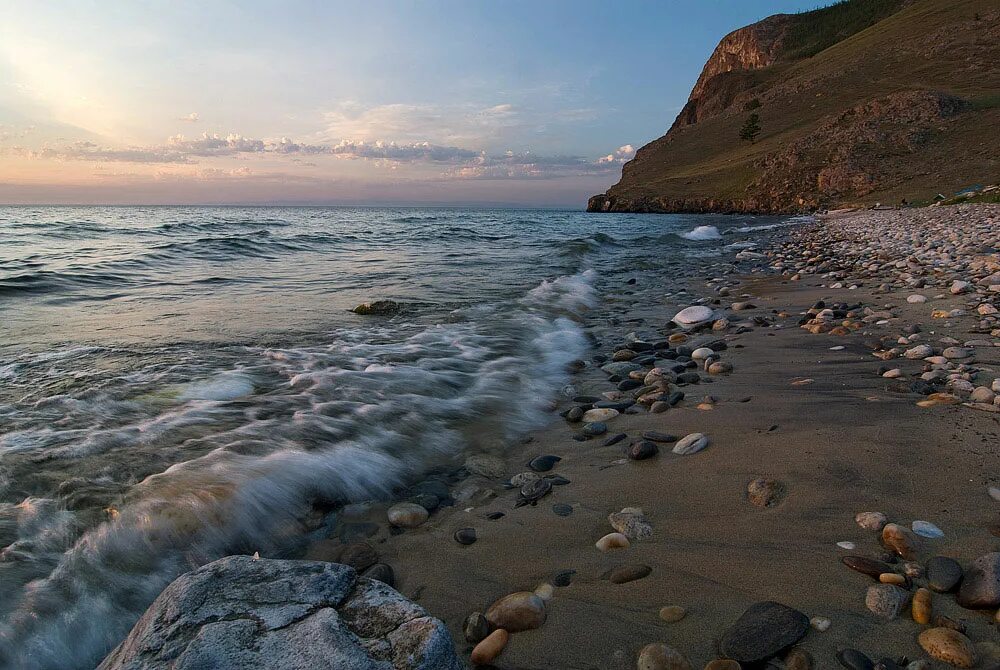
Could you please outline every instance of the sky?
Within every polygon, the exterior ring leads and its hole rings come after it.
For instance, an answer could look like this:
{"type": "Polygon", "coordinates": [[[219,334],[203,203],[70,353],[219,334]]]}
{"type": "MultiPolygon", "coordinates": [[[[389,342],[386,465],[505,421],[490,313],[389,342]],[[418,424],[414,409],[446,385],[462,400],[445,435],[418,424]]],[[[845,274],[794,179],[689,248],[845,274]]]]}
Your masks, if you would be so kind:
{"type": "Polygon", "coordinates": [[[69,1],[5,0],[0,30],[0,204],[483,204],[521,206],[584,207],[587,197],[613,185],[636,149],[664,133],[682,107],[706,59],[725,33],[772,14],[813,9],[818,0],[475,0],[263,2],[120,0],[69,1]]]}

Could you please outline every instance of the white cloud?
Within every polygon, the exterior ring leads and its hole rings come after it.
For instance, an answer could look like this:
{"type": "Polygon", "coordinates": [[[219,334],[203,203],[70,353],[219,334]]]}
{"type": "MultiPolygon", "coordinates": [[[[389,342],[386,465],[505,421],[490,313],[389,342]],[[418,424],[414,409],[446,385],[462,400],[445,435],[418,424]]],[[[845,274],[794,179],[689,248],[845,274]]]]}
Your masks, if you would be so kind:
{"type": "Polygon", "coordinates": [[[190,123],[195,123],[199,121],[199,114],[196,112],[191,112],[190,114],[180,117],[178,120],[190,123]]]}
{"type": "Polygon", "coordinates": [[[623,163],[634,158],[635,150],[631,144],[627,144],[620,147],[613,153],[602,157],[598,159],[598,163],[623,163]]]}
{"type": "Polygon", "coordinates": [[[179,134],[168,138],[167,147],[194,156],[222,156],[240,153],[255,153],[265,151],[264,141],[249,138],[233,133],[224,138],[217,134],[210,134],[206,132],[199,137],[190,140],[179,134]]]}

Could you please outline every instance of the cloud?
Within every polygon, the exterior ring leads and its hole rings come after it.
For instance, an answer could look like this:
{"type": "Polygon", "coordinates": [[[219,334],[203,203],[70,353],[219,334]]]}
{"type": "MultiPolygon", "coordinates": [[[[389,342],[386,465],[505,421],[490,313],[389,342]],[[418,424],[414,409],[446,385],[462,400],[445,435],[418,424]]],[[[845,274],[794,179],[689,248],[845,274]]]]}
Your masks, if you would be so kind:
{"type": "Polygon", "coordinates": [[[32,159],[72,161],[147,163],[192,163],[191,159],[179,151],[159,148],[141,148],[137,147],[120,149],[102,147],[92,142],[82,140],[59,148],[45,147],[37,150],[16,146],[5,152],[18,157],[32,159]]]}
{"type": "Polygon", "coordinates": [[[175,135],[168,138],[167,146],[172,149],[193,156],[209,157],[214,156],[225,156],[240,153],[258,153],[266,151],[264,141],[245,137],[239,134],[231,133],[224,138],[217,134],[210,134],[206,132],[196,139],[187,139],[181,134],[175,135]]]}
{"type": "Polygon", "coordinates": [[[196,123],[200,120],[198,112],[192,112],[186,116],[178,117],[180,121],[191,123],[196,123]]]}
{"type": "Polygon", "coordinates": [[[635,150],[631,144],[627,144],[620,147],[613,153],[602,157],[598,159],[598,163],[624,163],[634,158],[635,150]]]}
{"type": "Polygon", "coordinates": [[[524,125],[519,110],[512,104],[504,103],[491,106],[411,104],[398,103],[369,106],[353,101],[347,101],[324,113],[326,128],[322,135],[325,140],[336,142],[344,138],[354,141],[372,142],[382,138],[390,137],[401,143],[428,142],[444,145],[488,145],[502,140],[514,130],[524,125]]]}
{"type": "Polygon", "coordinates": [[[612,174],[620,169],[620,163],[616,157],[630,156],[635,153],[630,145],[624,145],[613,154],[591,161],[581,157],[562,155],[537,155],[530,152],[522,152],[518,153],[511,151],[495,156],[482,154],[477,159],[455,167],[445,174],[446,178],[465,180],[479,179],[486,180],[513,179],[552,179],[577,176],[612,174]]]}

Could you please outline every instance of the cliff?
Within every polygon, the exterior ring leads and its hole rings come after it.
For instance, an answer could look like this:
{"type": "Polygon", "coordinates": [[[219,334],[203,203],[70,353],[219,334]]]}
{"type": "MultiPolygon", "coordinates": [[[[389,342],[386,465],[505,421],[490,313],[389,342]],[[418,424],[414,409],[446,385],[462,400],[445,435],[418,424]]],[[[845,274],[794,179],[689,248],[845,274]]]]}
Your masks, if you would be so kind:
{"type": "Polygon", "coordinates": [[[709,58],[686,103],[666,134],[640,149],[624,167],[621,180],[607,192],[590,198],[587,211],[786,213],[873,203],[920,202],[998,177],[1000,154],[996,149],[995,129],[1000,127],[1000,10],[994,0],[848,0],[829,7],[795,15],[776,15],[726,35],[709,58]],[[762,131],[754,141],[741,140],[740,131],[750,114],[758,114],[762,131]]]}

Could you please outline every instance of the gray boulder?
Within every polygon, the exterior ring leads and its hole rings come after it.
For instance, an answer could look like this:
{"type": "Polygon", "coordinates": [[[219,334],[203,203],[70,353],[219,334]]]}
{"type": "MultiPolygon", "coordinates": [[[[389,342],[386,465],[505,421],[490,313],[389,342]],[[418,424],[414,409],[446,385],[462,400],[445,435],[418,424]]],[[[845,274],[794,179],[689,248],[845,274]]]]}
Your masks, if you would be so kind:
{"type": "Polygon", "coordinates": [[[349,566],[326,562],[256,559],[231,555],[179,577],[160,594],[125,639],[101,664],[98,670],[180,670],[269,668],[275,670],[459,670],[464,668],[455,651],[453,642],[444,624],[382,582],[357,577],[349,566]]]}

